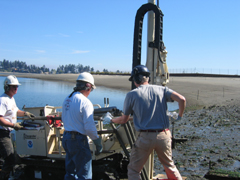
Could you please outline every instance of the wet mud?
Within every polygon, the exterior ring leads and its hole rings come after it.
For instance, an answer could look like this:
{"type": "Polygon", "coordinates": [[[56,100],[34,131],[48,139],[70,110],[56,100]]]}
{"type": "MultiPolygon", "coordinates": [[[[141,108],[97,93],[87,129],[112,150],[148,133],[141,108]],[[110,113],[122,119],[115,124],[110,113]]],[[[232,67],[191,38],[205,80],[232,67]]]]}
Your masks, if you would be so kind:
{"type": "MultiPolygon", "coordinates": [[[[173,152],[173,159],[182,176],[186,176],[188,180],[205,180],[204,175],[211,169],[219,169],[240,172],[240,152],[239,148],[240,142],[240,101],[236,100],[231,100],[224,105],[218,106],[214,105],[196,110],[186,112],[181,120],[173,124],[171,128],[173,134],[175,138],[187,138],[187,142],[176,143],[173,152]]],[[[161,164],[155,156],[155,174],[164,173],[164,170],[161,164]]]]}

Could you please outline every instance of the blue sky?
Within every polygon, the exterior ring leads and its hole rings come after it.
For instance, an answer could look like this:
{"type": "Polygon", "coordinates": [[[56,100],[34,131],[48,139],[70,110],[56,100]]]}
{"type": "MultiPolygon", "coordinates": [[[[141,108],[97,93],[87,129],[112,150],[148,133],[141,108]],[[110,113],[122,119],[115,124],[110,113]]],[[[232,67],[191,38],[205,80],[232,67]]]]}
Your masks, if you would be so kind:
{"type": "MultiPolygon", "coordinates": [[[[104,68],[113,71],[117,70],[130,72],[132,65],[133,38],[135,17],[137,10],[144,4],[148,2],[147,0],[121,0],[117,1],[109,0],[89,0],[85,1],[81,0],[0,0],[0,60],[5,59],[11,61],[19,60],[25,62],[29,65],[34,64],[38,66],[45,66],[51,69],[56,69],[59,65],[76,64],[88,65],[96,70],[102,71],[104,68]]],[[[163,39],[168,52],[167,63],[169,69],[192,68],[205,68],[239,70],[240,74],[240,0],[159,0],[160,8],[164,14],[163,25],[163,39]]],[[[143,35],[142,54],[142,64],[145,64],[146,44],[146,35],[143,35]]],[[[147,16],[145,14],[143,34],[146,34],[147,16]]]]}

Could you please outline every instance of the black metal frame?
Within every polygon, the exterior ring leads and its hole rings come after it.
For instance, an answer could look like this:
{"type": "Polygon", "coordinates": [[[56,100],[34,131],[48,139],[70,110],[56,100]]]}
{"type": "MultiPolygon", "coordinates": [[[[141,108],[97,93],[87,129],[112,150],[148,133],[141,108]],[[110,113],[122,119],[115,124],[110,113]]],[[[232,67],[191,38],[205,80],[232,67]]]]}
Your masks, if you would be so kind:
{"type": "MultiPolygon", "coordinates": [[[[164,45],[162,40],[163,28],[163,14],[161,10],[157,7],[157,5],[150,3],[148,3],[143,5],[139,8],[135,17],[134,37],[133,48],[133,54],[132,69],[136,66],[141,64],[141,55],[142,33],[143,19],[145,14],[149,11],[153,11],[155,14],[155,38],[153,42],[149,42],[148,46],[153,48],[157,48],[160,52],[161,51],[164,49],[164,45]]],[[[132,89],[136,88],[133,81],[132,82],[132,89]]]]}

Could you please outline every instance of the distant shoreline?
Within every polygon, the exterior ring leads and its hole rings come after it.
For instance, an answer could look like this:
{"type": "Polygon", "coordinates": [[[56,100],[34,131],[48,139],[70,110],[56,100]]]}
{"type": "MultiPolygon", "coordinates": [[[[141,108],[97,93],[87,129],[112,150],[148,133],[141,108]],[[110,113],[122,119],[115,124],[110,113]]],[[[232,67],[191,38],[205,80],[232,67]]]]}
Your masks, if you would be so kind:
{"type": "MultiPolygon", "coordinates": [[[[231,77],[225,78],[227,77],[180,77],[170,76],[170,82],[167,86],[172,89],[176,91],[186,97],[187,101],[187,106],[202,106],[221,105],[225,103],[226,101],[230,101],[234,99],[240,99],[240,94],[239,96],[240,88],[240,78],[231,77]]],[[[116,89],[128,92],[131,90],[131,82],[128,80],[130,76],[124,75],[125,76],[117,75],[93,75],[95,80],[95,86],[102,86],[116,89]]],[[[46,74],[24,73],[20,73],[0,72],[0,76],[6,76],[12,74],[16,75],[18,77],[29,78],[33,78],[45,80],[70,82],[75,83],[77,78],[79,74],[46,74]]]]}
{"type": "MultiPolygon", "coordinates": [[[[129,80],[128,82],[129,76],[113,75],[93,75],[95,81],[95,85],[98,86],[105,86],[105,87],[117,89],[125,91],[130,91],[131,89],[131,83],[129,80]]],[[[79,74],[43,74],[29,73],[3,72],[4,73],[0,73],[0,76],[7,76],[12,74],[18,76],[16,77],[31,78],[41,79],[43,80],[58,81],[71,82],[75,83],[77,78],[79,74]]]]}

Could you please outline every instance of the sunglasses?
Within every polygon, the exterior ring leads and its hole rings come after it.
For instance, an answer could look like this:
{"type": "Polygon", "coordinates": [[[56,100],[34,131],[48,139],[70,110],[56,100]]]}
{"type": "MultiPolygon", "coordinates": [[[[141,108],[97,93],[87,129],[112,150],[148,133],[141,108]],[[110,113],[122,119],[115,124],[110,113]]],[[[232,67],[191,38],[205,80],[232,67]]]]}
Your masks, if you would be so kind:
{"type": "Polygon", "coordinates": [[[14,88],[15,88],[15,89],[19,87],[18,85],[11,85],[9,86],[14,88]]]}

